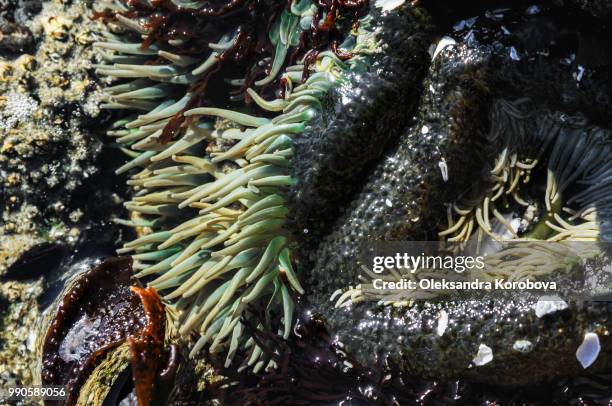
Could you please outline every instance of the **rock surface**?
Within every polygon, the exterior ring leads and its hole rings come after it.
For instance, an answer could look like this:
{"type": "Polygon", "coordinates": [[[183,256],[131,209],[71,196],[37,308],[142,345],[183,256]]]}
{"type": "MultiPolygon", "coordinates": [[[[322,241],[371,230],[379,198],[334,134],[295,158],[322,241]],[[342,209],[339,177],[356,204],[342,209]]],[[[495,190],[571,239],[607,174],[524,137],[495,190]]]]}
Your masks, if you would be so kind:
{"type": "MultiPolygon", "coordinates": [[[[610,305],[606,302],[578,305],[572,304],[569,309],[541,318],[536,316],[533,301],[496,300],[460,303],[444,302],[420,303],[410,307],[382,307],[371,301],[337,309],[330,299],[335,291],[358,285],[363,246],[378,240],[434,240],[445,215],[445,203],[452,203],[470,184],[479,185],[478,177],[487,172],[487,164],[500,148],[488,134],[493,122],[491,106],[498,100],[529,99],[533,111],[559,111],[571,115],[583,115],[588,122],[610,129],[609,101],[612,96],[609,72],[609,48],[599,47],[590,39],[601,25],[591,20],[570,21],[566,10],[542,8],[530,9],[519,7],[515,10],[491,11],[452,23],[443,42],[448,45],[437,54],[425,83],[416,122],[400,136],[396,148],[389,151],[368,176],[360,191],[317,247],[304,255],[302,269],[307,269],[306,284],[313,311],[321,313],[338,339],[364,363],[372,363],[375,355],[388,355],[408,371],[433,379],[454,379],[461,376],[492,384],[509,386],[526,385],[581,373],[583,369],[574,355],[586,332],[597,333],[602,342],[602,352],[589,371],[607,371],[610,367],[610,305]],[[449,319],[443,334],[438,334],[435,323],[442,311],[449,319]],[[529,341],[533,346],[530,351],[514,350],[517,341],[529,341]],[[477,356],[482,344],[491,349],[492,355],[477,356]],[[447,168],[448,183],[437,164],[443,159],[447,168]]],[[[531,347],[519,342],[520,349],[531,347]]],[[[603,227],[607,218],[602,210],[603,227]]]]}
{"type": "Polygon", "coordinates": [[[122,180],[109,176],[122,158],[117,152],[104,143],[103,124],[108,116],[99,111],[99,85],[91,66],[95,61],[91,46],[100,31],[99,23],[88,19],[92,12],[92,2],[71,1],[3,0],[0,4],[0,304],[3,336],[0,340],[0,386],[19,384],[32,384],[33,375],[28,366],[32,364],[34,355],[31,349],[31,332],[41,312],[37,300],[46,287],[41,276],[45,269],[23,269],[23,275],[5,275],[10,268],[24,253],[44,242],[65,243],[72,248],[93,225],[108,220],[121,209],[122,180]]]}

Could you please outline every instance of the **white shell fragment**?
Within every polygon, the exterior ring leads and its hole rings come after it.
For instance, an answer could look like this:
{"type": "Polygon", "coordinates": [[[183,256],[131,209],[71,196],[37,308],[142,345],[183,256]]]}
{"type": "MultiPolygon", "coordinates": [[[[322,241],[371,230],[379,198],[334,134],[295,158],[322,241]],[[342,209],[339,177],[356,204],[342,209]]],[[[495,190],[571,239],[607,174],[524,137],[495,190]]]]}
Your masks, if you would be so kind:
{"type": "Polygon", "coordinates": [[[404,4],[406,0],[376,0],[375,5],[376,7],[381,9],[383,12],[388,11],[390,11],[399,7],[404,4]]]}
{"type": "Polygon", "coordinates": [[[433,52],[432,56],[432,60],[436,60],[435,59],[440,52],[447,47],[447,46],[456,44],[456,41],[450,37],[446,36],[443,36],[437,44],[435,49],[433,52]]]}
{"type": "Polygon", "coordinates": [[[584,369],[585,369],[592,365],[595,361],[600,353],[601,347],[598,335],[595,333],[585,333],[583,341],[576,351],[576,357],[584,369]]]}
{"type": "Polygon", "coordinates": [[[476,355],[473,359],[472,362],[473,360],[474,365],[479,366],[485,365],[493,360],[493,353],[491,348],[484,344],[480,344],[478,351],[476,355]]]}
{"type": "Polygon", "coordinates": [[[445,161],[444,160],[440,160],[438,164],[439,167],[441,172],[442,177],[444,182],[447,182],[448,180],[448,167],[445,161]]]}
{"type": "Polygon", "coordinates": [[[513,60],[518,61],[521,59],[518,53],[518,52],[515,47],[511,47],[510,50],[510,58],[513,60]]]}
{"type": "Polygon", "coordinates": [[[540,318],[548,314],[551,314],[561,310],[567,309],[568,307],[567,303],[558,296],[541,296],[535,306],[535,312],[537,317],[540,318]]]}
{"type": "Polygon", "coordinates": [[[438,336],[442,336],[446,330],[448,326],[449,319],[448,318],[448,314],[446,311],[442,310],[439,314],[437,328],[436,327],[436,332],[438,336]]]}
{"type": "Polygon", "coordinates": [[[540,8],[536,5],[531,5],[533,6],[528,7],[526,11],[526,14],[529,15],[534,15],[539,13],[540,12],[540,8]]]}
{"type": "Polygon", "coordinates": [[[453,30],[456,31],[460,31],[466,28],[471,28],[474,24],[476,21],[478,17],[476,16],[471,18],[463,20],[462,20],[453,25],[453,30]]]}
{"type": "Polygon", "coordinates": [[[580,82],[581,81],[583,77],[585,72],[585,68],[581,65],[578,65],[578,70],[573,75],[576,81],[580,82]]]}
{"type": "MultiPolygon", "coordinates": [[[[518,217],[512,218],[512,215],[505,219],[507,220],[510,226],[514,233],[518,233],[519,230],[521,225],[522,218],[518,217]]],[[[502,239],[509,239],[513,238],[513,234],[509,229],[504,227],[504,230],[502,235],[502,239]]]]}
{"type": "Polygon", "coordinates": [[[530,352],[533,348],[533,344],[530,341],[526,340],[516,340],[514,343],[512,348],[516,351],[522,353],[526,353],[530,352]]]}

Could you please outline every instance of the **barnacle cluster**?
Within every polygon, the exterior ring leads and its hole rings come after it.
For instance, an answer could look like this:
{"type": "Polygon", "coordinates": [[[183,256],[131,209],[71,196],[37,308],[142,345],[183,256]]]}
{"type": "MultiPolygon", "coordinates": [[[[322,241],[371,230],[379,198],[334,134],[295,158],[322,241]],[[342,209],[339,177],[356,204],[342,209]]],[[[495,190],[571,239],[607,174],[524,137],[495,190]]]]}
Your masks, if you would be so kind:
{"type": "Polygon", "coordinates": [[[282,308],[282,326],[270,326],[272,318],[253,322],[257,329],[273,328],[286,338],[291,332],[294,305],[291,291],[303,293],[292,259],[293,237],[286,227],[288,211],[283,191],[294,182],[290,172],[293,137],[303,132],[306,124],[321,108],[321,99],[330,87],[342,82],[346,72],[360,69],[377,46],[367,15],[360,15],[361,2],[334,2],[330,8],[308,0],[293,1],[286,6],[282,2],[262,3],[236,0],[217,8],[207,2],[148,2],[135,6],[130,2],[106,4],[98,16],[120,27],[117,34],[107,34],[108,38],[95,44],[105,61],[96,67],[98,74],[125,80],[107,88],[106,108],[144,111],[117,121],[109,133],[132,159],[116,171],[120,173],[135,170],[128,183],[134,188],[134,198],[125,205],[134,218],[117,222],[151,230],[117,251],[132,256],[137,275],[163,293],[182,337],[198,336],[191,353],[192,357],[208,344],[212,353],[227,349],[227,366],[240,348],[250,349],[246,363],[257,370],[274,362],[267,362],[262,350],[245,331],[245,309],[256,300],[267,305],[267,314],[282,308]],[[340,12],[351,12],[349,29],[338,32],[340,12]],[[191,21],[200,31],[196,37],[186,34],[184,24],[191,21]],[[254,24],[268,23],[269,33],[254,24]],[[320,40],[323,34],[335,38],[330,42],[320,40]]]}

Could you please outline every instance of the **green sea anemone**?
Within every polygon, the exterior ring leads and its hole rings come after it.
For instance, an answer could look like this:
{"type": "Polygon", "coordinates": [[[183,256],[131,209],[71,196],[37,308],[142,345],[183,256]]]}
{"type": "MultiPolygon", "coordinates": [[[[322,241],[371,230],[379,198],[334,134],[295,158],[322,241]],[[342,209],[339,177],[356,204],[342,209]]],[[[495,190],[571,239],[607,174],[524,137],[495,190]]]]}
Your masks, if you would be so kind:
{"type": "MultiPolygon", "coordinates": [[[[257,329],[273,329],[287,339],[291,331],[294,307],[291,291],[303,293],[292,259],[293,237],[286,227],[288,212],[284,190],[295,182],[291,177],[292,137],[304,131],[306,123],[321,110],[321,98],[330,87],[342,81],[347,72],[360,69],[378,47],[366,15],[344,37],[342,44],[303,53],[295,62],[289,62],[302,50],[305,35],[334,19],[338,9],[323,10],[310,0],[300,0],[269,14],[275,16],[267,37],[274,53],[252,56],[258,62],[246,69],[245,77],[233,78],[244,52],[246,25],[233,26],[232,14],[228,14],[227,26],[216,42],[207,42],[195,56],[185,39],[169,38],[160,42],[159,27],[153,28],[150,20],[134,18],[156,10],[163,16],[177,11],[159,10],[152,4],[141,11],[115,3],[101,15],[127,32],[121,35],[108,34],[108,40],[94,44],[101,52],[104,63],[96,66],[98,75],[127,80],[106,88],[105,108],[141,110],[145,113],[117,121],[108,133],[132,159],[117,170],[118,174],[135,170],[128,183],[134,190],[133,199],[124,205],[132,214],[132,220],[116,220],[120,224],[146,228],[144,235],[125,244],[117,253],[132,255],[137,276],[164,294],[179,335],[184,338],[197,337],[190,355],[194,356],[207,345],[211,354],[226,349],[228,366],[239,349],[248,349],[247,364],[256,370],[274,365],[245,330],[246,308],[255,301],[266,304],[267,320],[253,322],[257,329]],[[235,92],[225,91],[223,109],[203,95],[216,84],[210,80],[227,83],[235,92]],[[282,308],[282,325],[274,326],[269,313],[282,308]],[[261,94],[270,94],[271,85],[278,89],[272,99],[261,94]],[[227,62],[231,55],[236,56],[235,66],[227,62]],[[247,107],[245,99],[254,102],[247,107]]],[[[205,14],[199,3],[174,2],[195,19],[205,14]]]]}
{"type": "Polygon", "coordinates": [[[492,114],[491,140],[502,148],[488,173],[485,193],[474,198],[456,202],[448,209],[449,226],[438,235],[450,241],[467,241],[471,238],[477,238],[479,242],[485,236],[498,241],[504,240],[595,241],[600,240],[600,230],[603,224],[598,212],[610,207],[612,197],[607,186],[612,165],[606,158],[612,151],[609,132],[604,129],[588,125],[582,117],[571,117],[558,113],[528,114],[523,106],[529,102],[523,99],[513,103],[501,100],[496,105],[492,114]]]}

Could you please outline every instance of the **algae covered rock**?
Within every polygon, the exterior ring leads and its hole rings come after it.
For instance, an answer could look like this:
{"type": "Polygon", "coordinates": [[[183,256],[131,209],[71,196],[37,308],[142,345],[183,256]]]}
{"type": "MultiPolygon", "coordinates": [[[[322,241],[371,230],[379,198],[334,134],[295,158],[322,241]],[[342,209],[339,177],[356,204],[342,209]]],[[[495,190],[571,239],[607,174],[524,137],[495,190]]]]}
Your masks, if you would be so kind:
{"type": "MultiPolygon", "coordinates": [[[[83,248],[84,232],[95,223],[108,220],[110,213],[121,208],[119,194],[122,189],[107,173],[114,168],[104,166],[115,160],[117,155],[112,149],[103,147],[101,133],[97,127],[107,118],[98,109],[98,82],[89,69],[95,58],[89,44],[94,41],[97,23],[88,18],[92,11],[88,2],[50,2],[6,0],[0,3],[0,294],[4,338],[0,343],[1,384],[31,384],[37,379],[32,369],[34,357],[35,328],[47,296],[52,296],[49,287],[57,276],[57,265],[75,245],[86,251],[92,247],[83,248]]],[[[101,241],[107,238],[98,230],[93,232],[101,241]]]]}
{"type": "Polygon", "coordinates": [[[25,31],[30,32],[31,46],[15,49],[16,53],[4,55],[0,58],[0,170],[2,177],[0,184],[0,203],[2,210],[1,233],[31,233],[75,238],[80,230],[94,215],[93,211],[84,216],[84,206],[87,202],[92,209],[96,205],[106,218],[110,208],[117,206],[108,190],[113,188],[111,183],[101,186],[100,180],[109,178],[100,175],[105,170],[101,160],[113,160],[111,152],[103,149],[98,124],[103,121],[97,105],[99,101],[98,80],[90,73],[94,56],[90,45],[94,40],[97,23],[88,18],[92,11],[86,2],[63,4],[59,2],[46,2],[42,5],[35,2],[11,2],[3,15],[25,31]],[[97,176],[99,189],[98,193],[87,180],[97,176]],[[97,193],[97,199],[87,198],[97,193]]]}

